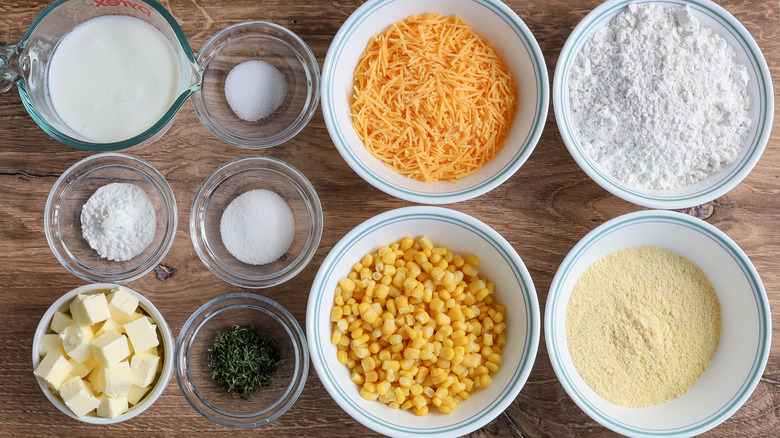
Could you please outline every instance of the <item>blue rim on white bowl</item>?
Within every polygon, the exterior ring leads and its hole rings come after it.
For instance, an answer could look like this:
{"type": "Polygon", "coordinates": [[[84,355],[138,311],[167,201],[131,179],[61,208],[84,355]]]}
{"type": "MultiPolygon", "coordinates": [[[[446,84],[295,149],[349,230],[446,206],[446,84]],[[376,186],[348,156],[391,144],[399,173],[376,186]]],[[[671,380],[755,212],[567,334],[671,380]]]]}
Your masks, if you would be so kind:
{"type": "Polygon", "coordinates": [[[735,242],[715,227],[699,219],[676,212],[650,210],[627,214],[611,220],[594,229],[576,244],[562,262],[552,282],[546,303],[544,327],[548,353],[554,370],[563,387],[572,399],[588,416],[609,429],[628,436],[647,437],[677,437],[697,435],[713,428],[725,421],[745,403],[759,382],[765,368],[771,344],[771,315],[766,291],[754,266],[735,242]],[[617,250],[635,246],[659,246],[675,252],[690,260],[703,270],[713,284],[721,305],[722,321],[720,344],[710,365],[697,383],[686,393],[665,403],[642,408],[628,408],[615,405],[598,396],[584,381],[575,368],[568,349],[565,325],[567,306],[574,285],[583,272],[597,260],[617,250]]]}
{"type": "Polygon", "coordinates": [[[487,424],[504,411],[515,399],[528,378],[536,356],[540,334],[540,320],[538,300],[530,274],[518,254],[506,240],[486,224],[466,214],[439,207],[415,206],[396,209],[378,215],[357,226],[339,241],[324,260],[313,282],[307,307],[306,326],[312,363],[323,385],[331,396],[346,413],[365,426],[377,432],[391,436],[457,436],[469,433],[487,424]],[[493,377],[492,385],[473,394],[448,415],[432,413],[419,418],[409,411],[393,409],[377,401],[364,400],[359,393],[359,387],[351,381],[348,368],[336,360],[337,347],[331,343],[330,311],[333,305],[334,291],[339,278],[346,275],[356,261],[383,245],[390,244],[406,236],[417,237],[426,234],[435,245],[443,246],[464,257],[475,253],[481,260],[479,271],[496,284],[496,296],[507,308],[507,345],[503,351],[503,365],[493,377]]]}
{"type": "Polygon", "coordinates": [[[358,8],[343,24],[331,43],[323,65],[321,105],[327,129],[337,149],[347,163],[360,177],[381,191],[407,201],[428,204],[454,203],[474,198],[495,188],[512,176],[526,161],[536,146],[546,121],[549,102],[549,84],[547,70],[541,50],[531,32],[514,11],[499,0],[370,0],[358,8]],[[460,180],[455,184],[443,181],[431,184],[403,176],[390,169],[369,153],[353,128],[349,99],[353,89],[355,67],[369,40],[393,23],[404,19],[411,15],[436,12],[444,16],[457,14],[478,34],[488,40],[499,53],[512,71],[518,84],[520,99],[510,133],[502,150],[478,172],[460,180]]]}
{"type": "Polygon", "coordinates": [[[562,138],[571,155],[586,174],[603,188],[616,196],[635,204],[651,208],[670,209],[686,208],[705,203],[724,195],[739,184],[750,172],[759,160],[767,144],[772,127],[774,111],[774,94],[770,72],[763,54],[753,38],[744,26],[726,10],[709,0],[608,0],[594,9],[575,27],[563,47],[555,69],[552,92],[555,117],[562,138]],[[749,92],[752,97],[751,115],[753,120],[746,144],[735,162],[719,172],[695,184],[675,190],[644,190],[629,186],[615,178],[598,165],[596,161],[583,151],[569,117],[570,107],[568,80],[572,66],[583,45],[594,30],[606,25],[631,3],[642,4],[656,4],[667,7],[687,5],[700,23],[725,39],[735,51],[738,61],[746,66],[750,77],[749,92]]]}

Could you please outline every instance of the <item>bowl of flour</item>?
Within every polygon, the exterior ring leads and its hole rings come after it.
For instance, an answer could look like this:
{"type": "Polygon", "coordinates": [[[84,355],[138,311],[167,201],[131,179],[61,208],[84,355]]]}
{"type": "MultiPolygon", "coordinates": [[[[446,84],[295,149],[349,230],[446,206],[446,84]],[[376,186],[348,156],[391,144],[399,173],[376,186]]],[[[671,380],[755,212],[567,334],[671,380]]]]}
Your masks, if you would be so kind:
{"type": "Polygon", "coordinates": [[[727,11],[710,1],[646,1],[610,0],[597,7],[575,27],[562,49],[554,75],[553,101],[556,120],[563,140],[576,162],[597,184],[618,197],[645,207],[668,209],[686,208],[711,201],[729,192],[750,173],[765,149],[773,122],[774,96],[770,73],[761,51],[746,28],[727,11]]]}
{"type": "Polygon", "coordinates": [[[90,282],[126,283],[141,277],[156,267],[163,259],[172,245],[177,224],[177,208],[173,192],[163,175],[150,164],[132,155],[115,153],[102,153],[85,158],[67,169],[55,183],[47,200],[44,216],[44,227],[47,240],[54,255],[63,266],[76,276],[90,282]]]}

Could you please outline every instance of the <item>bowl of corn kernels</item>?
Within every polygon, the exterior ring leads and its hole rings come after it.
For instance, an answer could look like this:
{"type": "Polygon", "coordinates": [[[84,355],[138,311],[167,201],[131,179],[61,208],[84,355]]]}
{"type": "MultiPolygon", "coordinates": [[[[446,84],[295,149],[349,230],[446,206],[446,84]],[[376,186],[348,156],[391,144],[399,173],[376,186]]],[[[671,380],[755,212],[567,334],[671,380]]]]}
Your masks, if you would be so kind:
{"type": "Polygon", "coordinates": [[[312,286],[307,309],[307,335],[313,366],[329,394],[350,416],[372,430],[390,436],[460,436],[480,428],[498,416],[517,397],[533,366],[540,335],[540,313],[534,285],[525,265],[511,245],[490,226],[466,214],[440,207],[416,206],[387,211],[358,225],[337,243],[321,265],[312,286]]]}

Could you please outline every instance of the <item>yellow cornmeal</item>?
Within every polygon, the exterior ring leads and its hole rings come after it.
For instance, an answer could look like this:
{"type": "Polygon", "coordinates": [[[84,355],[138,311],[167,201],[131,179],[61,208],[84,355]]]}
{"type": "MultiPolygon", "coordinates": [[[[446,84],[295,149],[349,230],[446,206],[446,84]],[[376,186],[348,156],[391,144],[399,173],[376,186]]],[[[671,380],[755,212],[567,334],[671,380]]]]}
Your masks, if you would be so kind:
{"type": "Polygon", "coordinates": [[[577,281],[567,308],[566,331],[569,350],[576,368],[587,384],[597,393],[610,402],[627,407],[642,407],[662,403],[682,395],[695,384],[707,368],[718,346],[721,327],[720,305],[712,285],[704,272],[689,260],[671,251],[657,247],[645,246],[628,248],[611,253],[591,265],[577,281]]]}

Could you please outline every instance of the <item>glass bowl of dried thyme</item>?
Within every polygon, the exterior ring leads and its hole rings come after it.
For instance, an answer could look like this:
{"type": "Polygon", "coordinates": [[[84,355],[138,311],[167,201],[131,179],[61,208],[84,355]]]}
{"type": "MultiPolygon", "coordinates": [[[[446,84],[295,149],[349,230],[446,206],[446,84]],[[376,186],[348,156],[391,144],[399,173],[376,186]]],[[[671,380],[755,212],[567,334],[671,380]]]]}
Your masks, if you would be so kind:
{"type": "Polygon", "coordinates": [[[181,391],[189,403],[201,415],[219,425],[237,428],[250,428],[267,424],[280,416],[290,408],[301,394],[308,374],[309,357],[305,335],[294,317],[281,305],[263,296],[244,293],[237,293],[222,296],[209,301],[192,314],[183,326],[176,343],[174,371],[181,391]]]}

